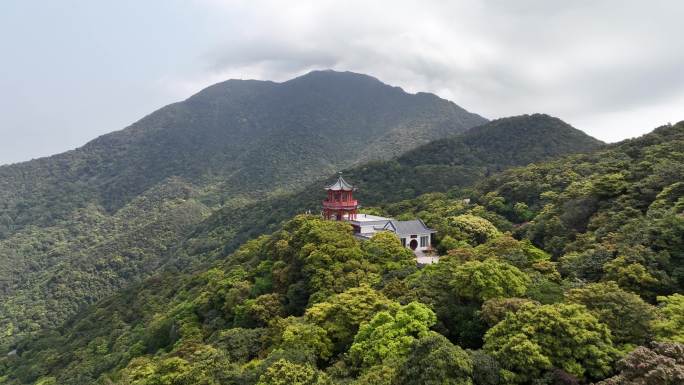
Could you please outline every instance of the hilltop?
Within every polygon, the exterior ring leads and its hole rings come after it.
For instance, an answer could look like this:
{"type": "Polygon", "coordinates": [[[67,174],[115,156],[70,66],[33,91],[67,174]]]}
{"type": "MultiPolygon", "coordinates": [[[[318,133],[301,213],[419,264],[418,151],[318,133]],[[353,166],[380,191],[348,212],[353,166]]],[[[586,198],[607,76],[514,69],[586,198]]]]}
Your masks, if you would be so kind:
{"type": "MultiPolygon", "coordinates": [[[[19,344],[17,353],[0,360],[0,373],[9,384],[38,383],[79,383],[152,384],[167,381],[202,383],[266,384],[296,379],[306,383],[409,384],[448,379],[465,384],[587,383],[613,377],[607,384],[643,379],[658,373],[675,382],[682,370],[682,267],[684,255],[684,191],[680,177],[684,171],[684,121],[635,139],[603,147],[589,154],[577,154],[509,169],[482,179],[468,189],[457,188],[448,193],[432,193],[375,208],[393,216],[419,216],[439,232],[438,246],[444,255],[438,264],[418,269],[411,254],[391,234],[383,233],[364,243],[354,238],[347,224],[304,215],[291,218],[270,235],[254,238],[208,267],[192,273],[165,272],[90,307],[57,330],[19,344]]],[[[208,243],[216,242],[215,253],[222,253],[221,231],[210,232],[208,243]]],[[[186,243],[185,253],[194,258],[201,252],[186,243]]]]}
{"type": "Polygon", "coordinates": [[[205,201],[220,202],[258,197],[275,191],[291,189],[362,161],[390,158],[429,141],[447,136],[486,122],[484,118],[469,112],[453,103],[430,94],[409,94],[397,87],[389,86],[370,76],[348,72],[315,71],[283,83],[249,80],[230,80],[208,87],[184,101],[172,104],[150,114],[125,129],[102,136],[73,151],[0,168],[0,237],[4,237],[28,225],[49,225],[90,204],[96,205],[111,213],[154,186],[173,176],[205,191],[205,201]]]}
{"type": "MultiPolygon", "coordinates": [[[[499,119],[471,129],[464,133],[430,142],[391,160],[370,162],[344,171],[345,178],[353,182],[358,188],[357,197],[364,206],[382,205],[413,198],[422,193],[456,190],[470,186],[479,180],[499,171],[574,153],[585,153],[597,150],[605,144],[560,120],[544,114],[531,114],[499,119]]],[[[278,223],[293,215],[307,211],[316,212],[320,210],[320,188],[333,180],[328,178],[311,183],[296,193],[264,200],[240,207],[230,207],[214,212],[198,229],[199,233],[211,231],[220,235],[228,251],[250,237],[274,230],[278,223]]],[[[208,247],[198,240],[197,247],[208,247]]]]}
{"type": "Polygon", "coordinates": [[[467,111],[451,102],[426,93],[411,94],[366,75],[348,72],[316,71],[282,83],[250,80],[229,80],[206,88],[186,100],[166,106],[122,130],[104,135],[73,151],[0,168],[0,346],[47,327],[55,327],[83,306],[152,274],[170,261],[182,259],[181,270],[205,262],[199,258],[189,261],[178,256],[176,249],[212,211],[220,207],[239,207],[272,196],[297,191],[312,181],[366,160],[388,159],[422,144],[457,133],[486,122],[484,118],[467,111]]]}

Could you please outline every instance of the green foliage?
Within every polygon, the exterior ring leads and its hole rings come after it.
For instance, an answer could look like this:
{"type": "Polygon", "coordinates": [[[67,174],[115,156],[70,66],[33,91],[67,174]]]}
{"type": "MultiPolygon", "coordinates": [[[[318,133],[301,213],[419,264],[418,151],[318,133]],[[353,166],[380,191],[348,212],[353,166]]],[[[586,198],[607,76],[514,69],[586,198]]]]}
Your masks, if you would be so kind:
{"type": "Polygon", "coordinates": [[[620,289],[618,285],[613,282],[593,283],[580,288],[569,290],[566,294],[567,302],[580,304],[585,306],[597,317],[599,321],[607,325],[612,330],[613,343],[620,344],[645,345],[651,337],[650,324],[654,317],[655,312],[653,306],[646,303],[637,295],[620,289]]]}
{"type": "Polygon", "coordinates": [[[266,372],[259,379],[258,385],[322,385],[333,384],[326,375],[310,365],[302,365],[289,362],[285,360],[278,360],[266,370],[266,372]]]}
{"type": "Polygon", "coordinates": [[[319,326],[326,331],[329,337],[334,344],[337,352],[345,351],[352,343],[360,325],[364,322],[369,320],[377,313],[381,311],[396,311],[399,306],[368,286],[362,286],[357,288],[353,288],[332,297],[325,302],[316,304],[307,310],[305,317],[308,321],[319,326]]]}
{"type": "Polygon", "coordinates": [[[326,330],[318,326],[295,320],[292,320],[284,329],[280,338],[280,343],[276,345],[278,349],[282,349],[286,351],[296,351],[306,356],[311,357],[310,361],[316,362],[329,360],[333,353],[333,344],[328,335],[326,330]]]}
{"type": "Polygon", "coordinates": [[[350,349],[350,354],[353,360],[359,363],[366,369],[379,364],[386,360],[406,357],[414,340],[426,336],[430,328],[436,321],[435,314],[426,306],[417,302],[413,302],[400,308],[393,314],[387,311],[383,311],[377,314],[367,323],[362,324],[350,349]]]}
{"type": "Polygon", "coordinates": [[[488,299],[499,297],[511,297],[522,296],[526,291],[530,281],[527,275],[515,267],[504,262],[500,262],[493,258],[482,261],[471,261],[457,267],[454,274],[454,279],[451,284],[455,289],[455,294],[467,299],[479,301],[484,301],[488,299]]]}
{"type": "Polygon", "coordinates": [[[502,365],[505,370],[511,372],[505,376],[517,382],[525,382],[538,377],[554,367],[560,368],[567,372],[580,378],[601,379],[611,372],[612,365],[618,354],[612,344],[610,330],[583,307],[579,305],[564,304],[527,307],[507,315],[505,319],[489,330],[485,336],[485,350],[491,353],[502,365]]]}
{"type": "MultiPolygon", "coordinates": [[[[279,199],[317,180],[315,192],[320,193],[321,178],[361,162],[388,159],[423,144],[486,122],[484,118],[466,111],[443,99],[410,94],[365,75],[330,71],[313,73],[282,83],[233,80],[211,86],[184,101],[164,107],[124,129],[98,138],[78,149],[43,159],[0,167],[0,271],[0,350],[5,351],[14,341],[45,328],[55,328],[78,311],[132,282],[138,282],[165,268],[188,270],[229,254],[242,242],[273,229],[282,221],[321,202],[318,196],[305,204],[294,204],[292,198],[279,199]],[[205,234],[195,231],[211,210],[221,209],[242,228],[205,234]],[[397,127],[412,127],[410,136],[397,127]],[[226,247],[226,253],[215,250],[226,247]]],[[[217,222],[207,225],[216,231],[217,222]]]]}
{"type": "Polygon", "coordinates": [[[466,352],[453,344],[443,336],[434,332],[430,333],[414,341],[405,362],[398,369],[394,383],[405,385],[472,385],[472,379],[473,365],[470,358],[466,352]]]}
{"type": "MultiPolygon", "coordinates": [[[[78,223],[65,221],[48,230],[27,227],[0,241],[0,248],[17,266],[0,266],[0,274],[34,270],[40,274],[0,286],[4,293],[40,276],[46,291],[27,290],[24,301],[2,309],[2,335],[32,332],[31,338],[22,338],[0,355],[0,382],[13,385],[41,382],[65,384],[246,384],[290,382],[298,383],[383,384],[445,382],[496,385],[516,382],[542,384],[598,381],[614,373],[618,350],[623,353],[656,339],[675,341],[681,328],[681,292],[682,240],[682,126],[664,127],[645,137],[605,147],[598,154],[578,155],[495,174],[464,190],[470,179],[456,177],[461,170],[476,178],[524,158],[539,159],[537,150],[526,154],[492,152],[487,164],[467,158],[476,152],[454,151],[459,143],[506,124],[506,120],[481,127],[482,132],[430,145],[392,161],[367,164],[353,170],[354,176],[368,172],[360,191],[376,197],[377,212],[398,217],[419,217],[436,230],[448,253],[437,264],[416,268],[411,256],[391,234],[381,234],[364,243],[352,237],[350,226],[305,215],[278,224],[295,213],[319,206],[321,182],[294,196],[279,193],[254,203],[232,200],[202,224],[214,190],[178,180],[113,214],[96,207],[83,211],[78,223]],[[100,278],[108,281],[92,289],[93,296],[58,315],[65,318],[79,308],[79,315],[46,332],[41,325],[50,313],[34,306],[56,287],[58,296],[43,299],[53,309],[70,302],[71,288],[100,278]],[[101,269],[88,267],[94,249],[110,264],[101,269]],[[651,321],[649,304],[658,295],[667,295],[651,321]],[[65,255],[75,256],[71,274],[61,275],[65,255]],[[98,302],[121,282],[131,286],[98,302]],[[464,219],[463,232],[453,225],[454,218],[464,219]],[[464,354],[460,347],[480,349],[485,335],[485,348],[464,354]],[[415,196],[423,187],[441,192],[415,196]],[[141,270],[129,271],[124,268],[138,262],[141,270]],[[410,179],[408,169],[426,177],[410,179]],[[180,219],[188,219],[187,226],[173,227],[180,219]],[[109,235],[130,234],[111,242],[109,235]],[[236,249],[239,241],[255,237],[236,249]],[[54,264],[50,274],[39,273],[54,264]]],[[[672,356],[653,349],[634,358],[648,363],[647,377],[672,373],[672,356]]],[[[499,143],[490,137],[478,147],[488,152],[499,143]]],[[[633,365],[619,374],[625,380],[641,369],[633,365]]],[[[7,231],[9,220],[0,215],[0,225],[7,231]]]]}
{"type": "Polygon", "coordinates": [[[481,217],[468,214],[447,218],[450,229],[448,234],[458,240],[465,241],[472,245],[476,245],[481,244],[500,235],[499,231],[492,223],[481,217]]]}
{"type": "Polygon", "coordinates": [[[362,243],[362,248],[367,254],[370,262],[384,266],[388,269],[401,269],[415,265],[415,257],[411,251],[401,245],[399,239],[393,234],[389,232],[378,232],[370,240],[362,243]]]}
{"type": "Polygon", "coordinates": [[[684,343],[684,295],[680,294],[675,294],[668,296],[664,296],[658,297],[659,307],[657,311],[658,318],[653,321],[652,327],[656,335],[656,340],[661,341],[669,341],[673,342],[684,343]]]}
{"type": "Polygon", "coordinates": [[[538,305],[538,303],[532,300],[523,298],[492,298],[485,301],[482,306],[479,316],[491,327],[495,325],[504,319],[508,313],[514,313],[520,309],[527,308],[531,306],[538,305]]]}
{"type": "Polygon", "coordinates": [[[477,350],[473,351],[467,351],[471,359],[473,368],[473,383],[476,385],[498,385],[503,383],[501,375],[501,367],[496,359],[482,350],[477,350]]]}
{"type": "Polygon", "coordinates": [[[641,292],[646,291],[656,283],[657,279],[650,274],[644,266],[638,263],[630,263],[624,256],[620,256],[611,261],[607,262],[604,266],[604,279],[617,282],[623,288],[636,292],[641,292]]]}

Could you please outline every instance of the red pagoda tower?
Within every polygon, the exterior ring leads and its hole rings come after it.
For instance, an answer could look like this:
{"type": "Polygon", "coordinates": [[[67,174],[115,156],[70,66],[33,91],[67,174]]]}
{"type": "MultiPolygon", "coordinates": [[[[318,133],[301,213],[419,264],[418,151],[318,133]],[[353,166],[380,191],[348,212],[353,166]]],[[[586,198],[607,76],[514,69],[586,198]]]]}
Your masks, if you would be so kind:
{"type": "Polygon", "coordinates": [[[325,188],[327,191],[327,199],[323,201],[323,215],[325,219],[348,220],[352,220],[356,219],[358,204],[357,200],[353,200],[353,192],[357,189],[342,178],[342,174],[340,171],[337,181],[331,185],[325,188]]]}

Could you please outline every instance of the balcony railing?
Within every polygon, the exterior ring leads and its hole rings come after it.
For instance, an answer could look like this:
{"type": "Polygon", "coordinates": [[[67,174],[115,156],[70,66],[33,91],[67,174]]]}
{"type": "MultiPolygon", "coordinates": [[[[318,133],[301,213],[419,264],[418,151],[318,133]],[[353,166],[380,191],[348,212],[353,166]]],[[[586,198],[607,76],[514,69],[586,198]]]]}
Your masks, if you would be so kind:
{"type": "Polygon", "coordinates": [[[324,202],[323,200],[323,207],[327,209],[352,209],[356,207],[357,207],[357,200],[343,201],[329,201],[325,200],[324,202]]]}

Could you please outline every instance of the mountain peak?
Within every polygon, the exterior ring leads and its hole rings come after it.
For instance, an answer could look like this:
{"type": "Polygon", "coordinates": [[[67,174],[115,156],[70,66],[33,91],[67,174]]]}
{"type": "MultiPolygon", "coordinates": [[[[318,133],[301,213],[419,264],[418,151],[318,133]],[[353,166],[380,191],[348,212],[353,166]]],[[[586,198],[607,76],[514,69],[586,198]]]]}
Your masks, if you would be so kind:
{"type": "Polygon", "coordinates": [[[530,140],[553,140],[579,146],[579,147],[571,152],[584,152],[591,148],[594,148],[606,144],[556,117],[541,113],[533,113],[497,119],[490,122],[484,125],[473,128],[464,134],[465,137],[482,137],[519,136],[525,137],[530,140]]]}
{"type": "Polygon", "coordinates": [[[320,70],[313,70],[307,73],[289,80],[284,83],[302,81],[331,80],[333,79],[338,80],[344,80],[348,81],[352,80],[361,81],[367,81],[386,85],[375,77],[365,74],[349,71],[341,71],[330,69],[324,69],[320,70]]]}

